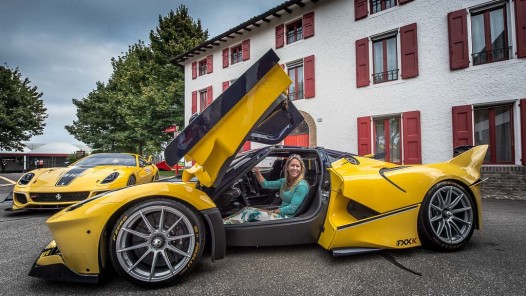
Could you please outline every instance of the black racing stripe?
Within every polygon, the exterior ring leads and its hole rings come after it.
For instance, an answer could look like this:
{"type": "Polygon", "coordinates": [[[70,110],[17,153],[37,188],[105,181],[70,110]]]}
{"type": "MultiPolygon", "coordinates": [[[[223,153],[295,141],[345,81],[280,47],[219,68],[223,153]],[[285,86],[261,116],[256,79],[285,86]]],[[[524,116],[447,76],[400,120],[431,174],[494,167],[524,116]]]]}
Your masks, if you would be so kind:
{"type": "Polygon", "coordinates": [[[396,210],[389,212],[370,218],[361,220],[345,225],[337,227],[337,230],[339,230],[351,227],[370,222],[390,216],[398,214],[416,208],[420,204],[416,204],[407,207],[396,210]]]}
{"type": "Polygon", "coordinates": [[[402,169],[406,167],[399,167],[397,168],[391,169],[385,168],[381,168],[379,171],[380,175],[386,180],[397,188],[405,193],[407,192],[402,188],[396,184],[388,178],[387,177],[384,173],[390,171],[398,169],[402,169]]]}
{"type": "Polygon", "coordinates": [[[72,181],[83,173],[88,168],[74,168],[64,173],[61,177],[56,184],[56,186],[65,186],[69,185],[72,181]]]}

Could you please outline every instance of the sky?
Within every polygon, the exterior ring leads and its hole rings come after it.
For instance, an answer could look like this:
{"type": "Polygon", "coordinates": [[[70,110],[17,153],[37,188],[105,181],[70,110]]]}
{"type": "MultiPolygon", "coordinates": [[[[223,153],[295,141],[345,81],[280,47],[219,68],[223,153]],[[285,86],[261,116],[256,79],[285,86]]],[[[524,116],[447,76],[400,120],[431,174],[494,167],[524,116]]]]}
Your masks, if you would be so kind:
{"type": "Polygon", "coordinates": [[[72,144],[80,143],[64,129],[64,125],[71,125],[76,118],[76,109],[71,99],[82,99],[95,88],[97,81],[106,82],[111,74],[111,58],[121,55],[128,50],[128,46],[142,40],[149,44],[149,32],[157,27],[159,15],[164,16],[171,10],[175,11],[181,4],[186,6],[195,21],[200,19],[203,29],[208,29],[210,39],[286,1],[284,0],[224,0],[220,1],[204,0],[7,0],[0,0],[0,64],[8,66],[13,69],[18,67],[23,77],[30,80],[32,86],[36,86],[39,92],[43,92],[43,99],[48,115],[43,135],[32,137],[29,142],[38,143],[64,142],[72,144]]]}

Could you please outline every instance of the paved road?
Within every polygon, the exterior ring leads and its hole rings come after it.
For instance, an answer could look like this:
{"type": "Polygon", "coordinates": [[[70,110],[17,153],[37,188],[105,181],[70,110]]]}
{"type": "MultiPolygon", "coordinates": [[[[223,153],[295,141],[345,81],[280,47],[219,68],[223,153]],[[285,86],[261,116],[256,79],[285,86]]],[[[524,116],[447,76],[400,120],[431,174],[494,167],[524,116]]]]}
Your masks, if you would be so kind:
{"type": "MultiPolygon", "coordinates": [[[[525,251],[526,243],[526,201],[500,200],[483,200],[484,229],[476,232],[468,245],[461,252],[439,253],[420,248],[338,258],[334,258],[322,248],[315,245],[263,248],[227,248],[227,258],[212,263],[207,254],[194,271],[183,281],[170,287],[147,292],[157,295],[382,295],[526,295],[525,251]]],[[[85,285],[49,282],[28,277],[27,272],[41,249],[50,239],[50,234],[43,222],[54,212],[7,212],[2,209],[9,208],[9,202],[0,203],[0,247],[3,252],[0,261],[0,295],[81,295],[91,293],[99,295],[143,295],[146,291],[115,276],[110,277],[107,282],[97,285],[85,285]]],[[[0,193],[10,188],[0,187],[0,193]]]]}

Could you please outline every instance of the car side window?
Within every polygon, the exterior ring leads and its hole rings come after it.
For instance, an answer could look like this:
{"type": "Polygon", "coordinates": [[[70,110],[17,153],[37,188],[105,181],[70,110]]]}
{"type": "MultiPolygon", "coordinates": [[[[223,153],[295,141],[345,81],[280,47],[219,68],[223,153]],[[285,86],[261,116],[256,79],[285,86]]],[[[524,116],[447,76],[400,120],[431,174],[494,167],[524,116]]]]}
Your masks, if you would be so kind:
{"type": "Polygon", "coordinates": [[[147,162],[141,157],[139,157],[139,166],[141,167],[145,167],[147,164],[147,162]]]}

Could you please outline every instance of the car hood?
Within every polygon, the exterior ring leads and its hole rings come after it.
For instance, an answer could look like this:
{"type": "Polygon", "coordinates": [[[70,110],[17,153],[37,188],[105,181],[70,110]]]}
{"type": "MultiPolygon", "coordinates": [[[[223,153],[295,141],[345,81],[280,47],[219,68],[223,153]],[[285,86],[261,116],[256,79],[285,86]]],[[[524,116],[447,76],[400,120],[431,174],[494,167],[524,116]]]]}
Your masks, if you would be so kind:
{"type": "Polygon", "coordinates": [[[111,173],[115,172],[119,172],[119,177],[125,176],[125,171],[130,170],[130,167],[116,166],[100,166],[88,168],[82,167],[71,166],[64,168],[52,168],[39,170],[35,175],[35,179],[30,182],[30,186],[49,187],[56,187],[54,186],[62,187],[66,186],[77,185],[80,183],[87,185],[93,185],[98,184],[111,173]]]}
{"type": "Polygon", "coordinates": [[[165,158],[168,165],[173,166],[183,157],[190,161],[194,161],[195,165],[183,172],[183,179],[188,179],[195,175],[201,184],[207,187],[214,187],[218,185],[231,162],[246,140],[267,144],[278,144],[303,121],[303,117],[284,93],[292,81],[278,64],[279,58],[273,51],[269,50],[200,114],[193,120],[186,127],[165,149],[165,158]]]}

